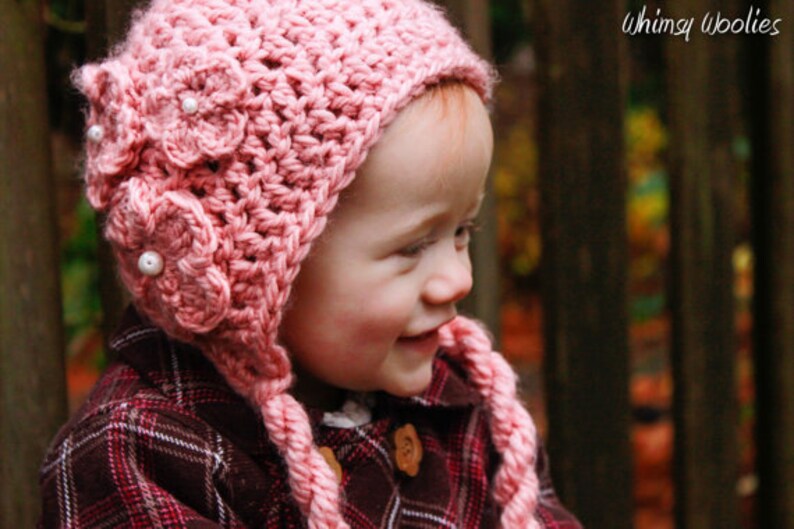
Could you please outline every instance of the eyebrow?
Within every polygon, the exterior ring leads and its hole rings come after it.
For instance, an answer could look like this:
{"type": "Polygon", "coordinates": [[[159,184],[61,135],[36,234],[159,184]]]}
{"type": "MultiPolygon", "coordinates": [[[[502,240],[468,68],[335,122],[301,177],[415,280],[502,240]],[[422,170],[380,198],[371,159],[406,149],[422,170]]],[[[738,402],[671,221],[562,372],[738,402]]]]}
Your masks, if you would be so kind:
{"type": "MultiPolygon", "coordinates": [[[[427,214],[422,214],[419,218],[407,223],[403,225],[398,224],[396,230],[400,237],[407,237],[413,234],[424,231],[430,226],[437,222],[439,218],[444,216],[445,211],[435,212],[427,214]]],[[[467,209],[467,213],[474,213],[466,217],[478,215],[482,206],[486,192],[483,188],[478,195],[476,202],[469,208],[467,209]]]]}

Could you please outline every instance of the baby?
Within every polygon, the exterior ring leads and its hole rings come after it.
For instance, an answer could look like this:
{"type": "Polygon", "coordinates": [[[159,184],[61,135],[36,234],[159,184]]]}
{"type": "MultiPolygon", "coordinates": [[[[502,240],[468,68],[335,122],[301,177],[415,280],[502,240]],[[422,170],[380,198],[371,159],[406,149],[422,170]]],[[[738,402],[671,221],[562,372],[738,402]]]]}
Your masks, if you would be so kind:
{"type": "Polygon", "coordinates": [[[532,420],[515,396],[515,375],[476,322],[456,315],[455,305],[472,287],[468,244],[483,196],[492,150],[492,132],[484,103],[490,97],[493,75],[436,8],[419,0],[156,0],[134,19],[128,38],[106,62],[82,67],[74,78],[90,103],[86,136],[86,194],[93,207],[107,214],[105,229],[134,302],[111,344],[118,358],[102,377],[85,405],[58,434],[42,466],[43,527],[427,527],[580,528],[555,496],[532,420]]]}

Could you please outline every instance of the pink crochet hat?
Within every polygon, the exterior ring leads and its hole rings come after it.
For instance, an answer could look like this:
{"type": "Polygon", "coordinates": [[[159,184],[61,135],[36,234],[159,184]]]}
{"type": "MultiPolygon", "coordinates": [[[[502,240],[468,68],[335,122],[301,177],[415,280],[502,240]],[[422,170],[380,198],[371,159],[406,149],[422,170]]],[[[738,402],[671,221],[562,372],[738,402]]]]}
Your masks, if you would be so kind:
{"type": "MultiPolygon", "coordinates": [[[[270,435],[289,465],[292,494],[313,526],[342,527],[336,480],[312,445],[309,421],[303,408],[287,393],[293,374],[287,351],[277,341],[277,332],[290,288],[312,243],[323,230],[342,190],[349,184],[372,146],[399,111],[430,87],[448,79],[467,83],[487,100],[493,79],[491,68],[471,51],[436,7],[419,0],[154,0],[148,9],[135,17],[128,37],[107,61],[82,67],[74,78],[88,99],[86,183],[91,206],[107,214],[105,233],[118,259],[121,276],[139,310],[173,337],[199,346],[232,386],[260,410],[270,435]]],[[[534,509],[537,484],[531,467],[534,460],[534,426],[515,398],[513,373],[500,364],[474,378],[490,405],[511,419],[494,431],[494,441],[501,453],[518,441],[527,447],[517,469],[501,471],[495,494],[505,509],[503,520],[508,527],[525,527],[534,509]],[[518,440],[508,426],[524,429],[518,440]],[[506,389],[492,389],[498,380],[506,389]]],[[[459,343],[467,336],[478,344],[482,358],[470,362],[492,364],[490,347],[480,330],[460,318],[444,331],[449,349],[469,351],[459,343]]]]}

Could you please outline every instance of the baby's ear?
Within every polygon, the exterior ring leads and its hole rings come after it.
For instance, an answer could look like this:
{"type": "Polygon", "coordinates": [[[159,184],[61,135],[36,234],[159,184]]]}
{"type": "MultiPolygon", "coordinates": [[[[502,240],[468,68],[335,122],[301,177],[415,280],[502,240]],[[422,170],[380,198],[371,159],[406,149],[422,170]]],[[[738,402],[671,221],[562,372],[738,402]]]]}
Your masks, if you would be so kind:
{"type": "Polygon", "coordinates": [[[105,231],[118,259],[121,276],[139,308],[156,323],[177,338],[191,340],[193,334],[209,333],[225,318],[230,306],[230,283],[225,273],[214,261],[214,254],[218,247],[218,239],[212,224],[198,199],[187,190],[161,190],[139,178],[132,178],[119,186],[120,199],[115,202],[109,213],[105,231]]]}

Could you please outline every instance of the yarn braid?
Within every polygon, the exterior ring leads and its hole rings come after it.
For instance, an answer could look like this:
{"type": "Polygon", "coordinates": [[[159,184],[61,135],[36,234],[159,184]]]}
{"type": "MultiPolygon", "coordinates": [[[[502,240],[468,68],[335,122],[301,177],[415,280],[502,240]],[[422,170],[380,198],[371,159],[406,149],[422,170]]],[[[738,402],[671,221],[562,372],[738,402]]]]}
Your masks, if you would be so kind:
{"type": "Polygon", "coordinates": [[[254,407],[260,411],[270,440],[275,446],[287,464],[288,480],[293,497],[302,513],[306,518],[310,529],[349,529],[341,513],[340,489],[338,481],[323,457],[315,447],[310,421],[305,409],[288,391],[293,381],[293,374],[285,349],[276,345],[270,352],[270,359],[278,358],[275,365],[281,366],[278,373],[273,372],[273,363],[267,366],[269,372],[265,375],[257,373],[257,367],[223,350],[208,351],[208,356],[235,391],[248,397],[254,407]]]}
{"type": "Polygon", "coordinates": [[[502,507],[501,526],[506,529],[536,529],[540,527],[534,515],[538,500],[538,480],[535,470],[535,460],[537,456],[536,428],[528,412],[516,397],[516,375],[507,362],[500,354],[492,350],[491,341],[477,322],[460,316],[441,329],[441,345],[451,356],[460,358],[469,375],[470,379],[484,399],[489,410],[492,441],[502,460],[494,480],[494,498],[502,507]]]}
{"type": "Polygon", "coordinates": [[[309,529],[348,529],[349,527],[342,517],[340,505],[340,490],[339,483],[328,465],[314,445],[309,419],[303,406],[288,393],[278,393],[269,397],[271,381],[262,381],[257,388],[257,398],[271,441],[275,444],[286,461],[289,471],[289,481],[292,494],[303,514],[307,519],[309,529]]]}

